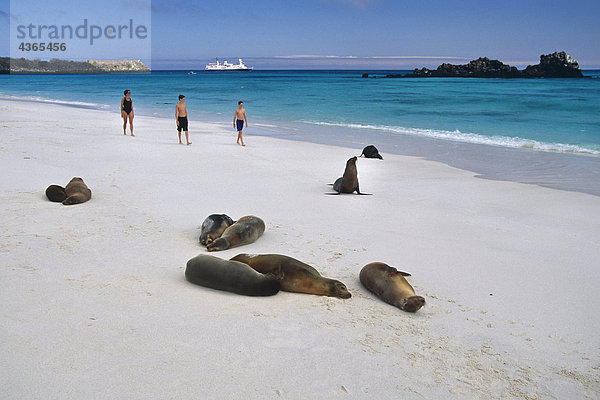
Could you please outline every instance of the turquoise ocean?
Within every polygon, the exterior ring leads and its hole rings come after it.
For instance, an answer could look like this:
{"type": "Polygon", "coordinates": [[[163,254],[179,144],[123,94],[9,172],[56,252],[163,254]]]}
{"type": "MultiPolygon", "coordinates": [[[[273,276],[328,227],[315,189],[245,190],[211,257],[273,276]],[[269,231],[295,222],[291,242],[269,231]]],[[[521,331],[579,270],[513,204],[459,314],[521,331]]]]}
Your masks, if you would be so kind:
{"type": "Polygon", "coordinates": [[[600,71],[584,71],[585,79],[384,78],[385,74],[409,71],[256,71],[246,72],[220,72],[156,71],[148,74],[74,75],[0,75],[0,98],[59,103],[67,106],[110,110],[118,114],[123,89],[131,89],[135,114],[173,118],[178,94],[185,94],[190,116],[190,134],[193,135],[193,120],[231,123],[238,99],[244,101],[250,125],[245,135],[263,135],[359,148],[373,143],[383,152],[425,157],[472,171],[485,178],[517,181],[600,195],[600,71]],[[369,73],[369,78],[361,78],[364,72],[369,73]]]}

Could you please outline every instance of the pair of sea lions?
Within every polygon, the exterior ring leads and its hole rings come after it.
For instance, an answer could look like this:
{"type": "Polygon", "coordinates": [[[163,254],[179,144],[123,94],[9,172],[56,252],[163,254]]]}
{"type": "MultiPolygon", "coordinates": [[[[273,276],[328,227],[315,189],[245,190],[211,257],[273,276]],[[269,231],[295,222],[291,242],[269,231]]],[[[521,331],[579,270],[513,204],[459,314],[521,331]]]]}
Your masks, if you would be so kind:
{"type": "Polygon", "coordinates": [[[83,203],[91,199],[92,194],[91,191],[80,177],[74,177],[64,188],[58,185],[50,185],[46,190],[45,194],[50,201],[57,202],[61,202],[65,205],[70,205],[83,203]]]}
{"type": "Polygon", "coordinates": [[[321,276],[317,270],[307,264],[288,256],[276,254],[253,255],[245,254],[239,254],[228,261],[205,255],[200,255],[188,261],[185,273],[186,278],[189,282],[215,289],[253,296],[266,296],[275,294],[278,290],[336,297],[344,299],[352,297],[345,285],[341,282],[321,276]]]}
{"type": "Polygon", "coordinates": [[[219,251],[243,245],[252,243],[258,239],[265,231],[265,225],[263,220],[255,216],[245,216],[234,222],[230,217],[224,214],[212,214],[204,220],[201,228],[200,243],[206,246],[208,251],[219,251]]]}
{"type": "MultiPolygon", "coordinates": [[[[360,192],[356,162],[358,157],[354,156],[347,161],[343,176],[337,179],[333,184],[333,188],[337,195],[343,193],[349,194],[355,192],[360,195],[367,194],[360,192]]],[[[364,148],[361,157],[364,155],[367,158],[376,158],[383,159],[375,146],[369,145],[364,148]]]]}

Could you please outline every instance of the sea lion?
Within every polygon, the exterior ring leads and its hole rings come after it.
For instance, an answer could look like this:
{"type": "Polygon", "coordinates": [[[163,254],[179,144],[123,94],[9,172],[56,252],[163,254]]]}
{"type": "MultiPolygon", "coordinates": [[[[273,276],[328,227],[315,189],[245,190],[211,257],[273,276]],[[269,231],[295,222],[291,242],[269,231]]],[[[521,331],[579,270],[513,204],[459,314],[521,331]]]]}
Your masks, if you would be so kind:
{"type": "Polygon", "coordinates": [[[198,255],[187,262],[185,273],[186,280],[195,284],[214,289],[250,296],[270,296],[278,293],[280,285],[278,276],[262,274],[249,267],[247,264],[235,261],[230,261],[207,255],[198,255]]]}
{"type": "Polygon", "coordinates": [[[298,260],[288,256],[277,254],[266,254],[260,255],[238,254],[230,260],[239,261],[245,263],[257,271],[264,274],[281,274],[280,282],[281,286],[280,289],[284,291],[328,296],[346,299],[352,297],[343,282],[323,277],[316,269],[298,260]]]}
{"type": "Polygon", "coordinates": [[[425,303],[425,299],[420,296],[416,296],[413,288],[399,271],[395,268],[380,262],[374,262],[363,267],[359,274],[359,278],[364,287],[379,297],[384,301],[408,312],[417,312],[425,303]]]}
{"type": "Polygon", "coordinates": [[[87,186],[82,179],[83,178],[75,177],[70,181],[65,188],[65,192],[67,197],[62,203],[65,205],[79,204],[88,201],[91,197],[91,190],[87,186]]]}
{"type": "Polygon", "coordinates": [[[224,214],[211,214],[204,220],[201,226],[201,232],[199,240],[201,244],[205,246],[211,243],[222,235],[226,228],[232,225],[234,222],[230,217],[224,214]]]}
{"type": "Polygon", "coordinates": [[[61,186],[57,185],[51,185],[46,189],[45,193],[48,199],[53,202],[60,202],[62,203],[67,197],[65,190],[66,189],[61,186]]]}
{"type": "Polygon", "coordinates": [[[377,148],[373,145],[367,145],[363,150],[361,154],[361,158],[364,154],[365,158],[374,158],[383,159],[383,158],[379,153],[377,148]]]}
{"type": "Polygon", "coordinates": [[[352,193],[355,191],[359,194],[365,194],[360,192],[359,188],[359,184],[357,174],[357,170],[356,163],[358,157],[354,156],[347,161],[345,169],[343,176],[337,179],[333,185],[333,189],[338,193],[336,194],[345,193],[352,193]]]}
{"type": "Polygon", "coordinates": [[[227,228],[226,228],[221,237],[217,239],[213,242],[207,245],[207,251],[217,251],[224,250],[238,246],[252,243],[258,239],[262,235],[265,230],[265,225],[263,220],[255,216],[244,216],[227,228]]]}

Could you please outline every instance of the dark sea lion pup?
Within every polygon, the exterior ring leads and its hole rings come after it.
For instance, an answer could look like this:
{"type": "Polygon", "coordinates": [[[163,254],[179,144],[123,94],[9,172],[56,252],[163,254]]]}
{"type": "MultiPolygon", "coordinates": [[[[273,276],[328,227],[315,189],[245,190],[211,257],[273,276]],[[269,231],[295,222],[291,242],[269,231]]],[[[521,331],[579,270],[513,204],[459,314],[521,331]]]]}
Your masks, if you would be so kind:
{"type": "Polygon", "coordinates": [[[53,202],[60,202],[62,203],[67,197],[65,190],[66,189],[61,186],[57,185],[51,185],[46,189],[45,193],[48,199],[53,202]]]}
{"type": "Polygon", "coordinates": [[[65,188],[65,192],[67,197],[62,203],[65,205],[70,205],[83,203],[89,200],[92,194],[90,189],[87,186],[82,179],[83,178],[75,177],[70,181],[65,188]]]}
{"type": "Polygon", "coordinates": [[[230,217],[224,214],[211,214],[204,220],[201,226],[201,232],[199,240],[201,244],[205,246],[211,243],[215,240],[219,238],[227,228],[233,224],[234,222],[230,217]]]}
{"type": "Polygon", "coordinates": [[[359,274],[359,278],[364,287],[379,297],[384,301],[408,312],[417,312],[425,303],[425,299],[420,296],[416,296],[413,288],[404,277],[402,272],[400,272],[395,268],[380,262],[374,262],[363,267],[359,274]]]}
{"type": "Polygon", "coordinates": [[[187,262],[185,273],[186,280],[194,284],[214,289],[250,296],[270,296],[278,293],[280,285],[278,276],[272,275],[262,274],[249,267],[247,264],[235,261],[230,261],[207,255],[198,255],[187,262]]]}
{"type": "Polygon", "coordinates": [[[333,186],[334,191],[338,194],[343,193],[351,194],[355,191],[359,194],[366,194],[360,192],[356,165],[357,159],[356,155],[347,161],[344,173],[342,177],[337,179],[334,183],[333,186]]]}
{"type": "Polygon", "coordinates": [[[244,216],[232,225],[226,228],[221,237],[217,239],[213,242],[207,245],[207,251],[219,251],[255,242],[265,231],[265,225],[263,220],[255,216],[244,216]]]}
{"type": "Polygon", "coordinates": [[[230,259],[245,263],[257,271],[264,274],[269,273],[276,274],[281,272],[281,290],[292,292],[314,294],[341,298],[346,299],[352,297],[344,284],[336,280],[326,278],[320,275],[318,271],[309,265],[288,256],[276,254],[253,255],[245,254],[240,254],[230,259]]]}
{"type": "Polygon", "coordinates": [[[383,159],[383,158],[379,153],[377,148],[373,145],[367,145],[363,150],[361,154],[361,158],[363,155],[367,158],[374,158],[383,159]]]}

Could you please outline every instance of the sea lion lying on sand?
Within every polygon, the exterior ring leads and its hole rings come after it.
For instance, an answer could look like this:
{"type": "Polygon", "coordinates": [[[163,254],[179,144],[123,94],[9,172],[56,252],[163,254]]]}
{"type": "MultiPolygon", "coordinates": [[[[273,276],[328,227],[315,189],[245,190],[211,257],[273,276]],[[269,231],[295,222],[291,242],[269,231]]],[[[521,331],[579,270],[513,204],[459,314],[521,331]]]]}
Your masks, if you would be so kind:
{"type": "Polygon", "coordinates": [[[269,274],[280,274],[280,289],[284,291],[328,296],[346,299],[352,297],[344,284],[339,281],[321,276],[319,272],[311,266],[293,258],[288,256],[277,254],[266,254],[260,255],[238,254],[230,260],[239,261],[245,263],[260,273],[269,274]]]}
{"type": "Polygon", "coordinates": [[[207,245],[207,251],[219,251],[255,242],[265,231],[265,225],[263,220],[255,216],[244,216],[230,226],[226,228],[221,237],[217,239],[213,242],[207,245]]]}
{"type": "Polygon", "coordinates": [[[53,202],[60,202],[62,203],[67,197],[64,187],[57,185],[51,185],[46,189],[45,193],[48,199],[53,202]]]}
{"type": "Polygon", "coordinates": [[[256,271],[246,264],[236,261],[223,260],[217,257],[206,255],[198,255],[187,262],[185,273],[186,280],[192,283],[209,288],[250,296],[270,296],[278,293],[280,285],[278,276],[269,274],[262,274],[256,271]]]}
{"type": "Polygon", "coordinates": [[[367,158],[374,158],[383,159],[383,158],[379,153],[377,148],[373,145],[367,145],[363,150],[361,154],[361,158],[363,155],[367,158]]]}
{"type": "Polygon", "coordinates": [[[417,312],[425,303],[425,299],[420,296],[416,296],[413,288],[404,277],[402,272],[384,263],[378,262],[374,262],[363,267],[359,274],[359,278],[364,287],[378,296],[384,301],[408,312],[417,312]]]}
{"type": "Polygon", "coordinates": [[[211,243],[220,237],[226,229],[230,226],[234,224],[234,221],[228,216],[224,214],[210,214],[203,222],[201,228],[201,232],[199,240],[201,244],[205,246],[211,243]]]}

